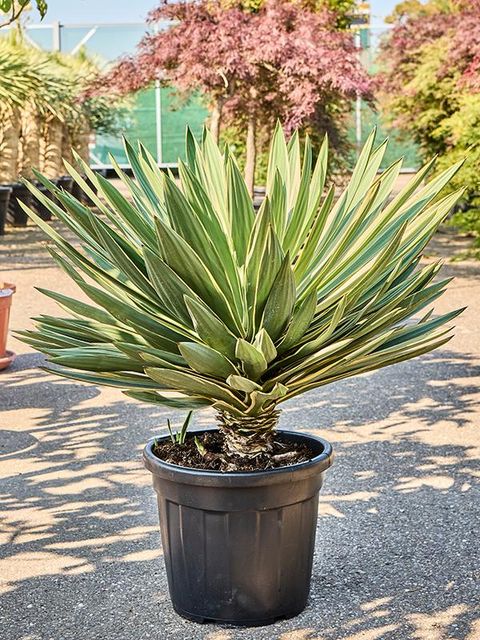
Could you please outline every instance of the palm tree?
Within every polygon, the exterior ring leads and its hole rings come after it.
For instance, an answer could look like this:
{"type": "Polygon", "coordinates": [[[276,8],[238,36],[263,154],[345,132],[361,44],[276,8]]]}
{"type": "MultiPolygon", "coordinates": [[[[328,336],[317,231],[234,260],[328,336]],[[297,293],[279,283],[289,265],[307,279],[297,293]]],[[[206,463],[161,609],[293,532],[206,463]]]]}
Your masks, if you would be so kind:
{"type": "Polygon", "coordinates": [[[20,54],[17,55],[8,41],[4,40],[0,44],[0,183],[11,183],[15,178],[20,132],[20,109],[28,99],[34,86],[34,81],[26,57],[20,54]]]}
{"type": "Polygon", "coordinates": [[[66,82],[54,74],[47,53],[26,45],[19,30],[15,30],[0,43],[0,182],[14,182],[20,174],[31,178],[30,166],[41,166],[39,155],[41,128],[41,121],[46,114],[57,115],[56,107],[59,103],[59,98],[66,95],[66,82]]]}
{"type": "Polygon", "coordinates": [[[54,179],[63,173],[62,157],[72,160],[71,151],[73,147],[86,163],[89,156],[88,141],[92,131],[113,132],[116,126],[118,110],[115,103],[106,97],[87,97],[86,89],[99,72],[98,63],[83,51],[73,56],[57,52],[47,52],[34,48],[26,42],[20,29],[15,29],[0,44],[0,182],[8,183],[16,181],[19,176],[33,179],[32,168],[38,168],[47,178],[54,179]]]}

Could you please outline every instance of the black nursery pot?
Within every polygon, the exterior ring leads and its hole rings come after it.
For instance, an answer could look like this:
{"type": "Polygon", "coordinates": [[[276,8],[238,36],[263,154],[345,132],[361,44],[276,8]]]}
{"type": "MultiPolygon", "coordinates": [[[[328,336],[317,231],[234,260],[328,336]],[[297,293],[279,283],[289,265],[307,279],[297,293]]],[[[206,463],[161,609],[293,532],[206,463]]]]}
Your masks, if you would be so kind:
{"type": "Polygon", "coordinates": [[[72,192],[73,185],[73,181],[74,182],[72,177],[67,175],[63,175],[65,176],[61,176],[54,181],[56,183],[57,187],[62,188],[66,191],[70,193],[72,192]]]}
{"type": "MultiPolygon", "coordinates": [[[[33,196],[34,206],[39,216],[42,220],[47,221],[51,220],[52,216],[50,211],[45,204],[44,205],[41,201],[34,197],[33,196]]],[[[51,199],[51,195],[49,191],[46,186],[38,182],[35,186],[43,195],[51,199]]]]}
{"type": "Polygon", "coordinates": [[[10,197],[7,220],[15,226],[26,226],[28,219],[27,215],[20,205],[19,201],[23,202],[26,206],[31,207],[32,203],[32,194],[23,183],[15,183],[11,184],[12,190],[10,197]]]}
{"type": "Polygon", "coordinates": [[[10,197],[12,190],[11,186],[0,185],[0,235],[4,235],[5,231],[5,225],[10,197]]]}
{"type": "Polygon", "coordinates": [[[310,585],[318,507],[318,496],[326,469],[333,463],[332,446],[322,438],[281,430],[282,435],[292,441],[309,444],[316,456],[309,461],[268,471],[223,473],[182,467],[162,461],[153,454],[154,439],[149,441],[144,450],[144,464],[153,473],[153,485],[157,494],[161,533],[170,594],[174,608],[183,617],[198,622],[215,622],[246,626],[254,626],[270,624],[281,618],[288,618],[299,614],[306,606],[310,585]]]}
{"type": "MultiPolygon", "coordinates": [[[[85,193],[80,185],[74,181],[73,182],[71,192],[72,196],[73,196],[79,201],[84,204],[88,206],[95,206],[95,204],[86,193],[85,193]]],[[[95,185],[92,182],[86,175],[80,176],[83,178],[89,187],[96,191],[95,185]]]]}

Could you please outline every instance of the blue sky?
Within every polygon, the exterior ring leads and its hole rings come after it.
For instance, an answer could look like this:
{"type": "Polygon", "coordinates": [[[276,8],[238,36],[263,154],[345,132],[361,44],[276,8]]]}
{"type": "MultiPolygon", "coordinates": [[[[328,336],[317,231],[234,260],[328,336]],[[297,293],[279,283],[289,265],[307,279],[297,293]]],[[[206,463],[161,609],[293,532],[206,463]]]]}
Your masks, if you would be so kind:
{"type": "MultiPolygon", "coordinates": [[[[48,0],[49,9],[44,22],[59,21],[63,23],[122,22],[133,22],[142,21],[149,10],[157,4],[156,0],[48,0]]],[[[377,24],[382,22],[383,16],[388,15],[398,0],[371,0],[372,12],[372,22],[377,24]]],[[[39,21],[38,14],[32,12],[30,20],[35,23],[39,21]]]]}

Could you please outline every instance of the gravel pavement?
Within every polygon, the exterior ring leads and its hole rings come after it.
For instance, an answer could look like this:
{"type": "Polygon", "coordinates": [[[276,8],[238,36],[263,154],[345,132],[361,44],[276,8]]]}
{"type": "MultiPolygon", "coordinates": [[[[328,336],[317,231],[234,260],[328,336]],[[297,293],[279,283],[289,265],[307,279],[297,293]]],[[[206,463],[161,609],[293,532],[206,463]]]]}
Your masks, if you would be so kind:
{"type": "MultiPolygon", "coordinates": [[[[254,630],[192,624],[175,615],[169,601],[159,535],[155,500],[149,475],[141,466],[141,447],[153,434],[164,433],[168,411],[142,405],[111,389],[101,389],[53,377],[39,369],[43,357],[12,338],[9,346],[19,354],[11,369],[0,374],[0,640],[250,640],[480,640],[479,532],[480,418],[480,264],[460,262],[447,264],[445,271],[457,276],[445,297],[436,304],[439,312],[469,304],[467,311],[458,319],[455,339],[444,348],[421,358],[318,390],[285,405],[281,426],[322,435],[333,442],[337,457],[322,489],[311,595],[307,610],[297,618],[254,630]]],[[[51,263],[35,229],[15,230],[0,240],[0,279],[13,280],[17,286],[11,321],[12,330],[26,328],[32,315],[56,312],[56,305],[33,290],[35,285],[72,293],[75,287],[51,263]]],[[[209,424],[212,416],[207,412],[198,415],[197,425],[209,424]]]]}

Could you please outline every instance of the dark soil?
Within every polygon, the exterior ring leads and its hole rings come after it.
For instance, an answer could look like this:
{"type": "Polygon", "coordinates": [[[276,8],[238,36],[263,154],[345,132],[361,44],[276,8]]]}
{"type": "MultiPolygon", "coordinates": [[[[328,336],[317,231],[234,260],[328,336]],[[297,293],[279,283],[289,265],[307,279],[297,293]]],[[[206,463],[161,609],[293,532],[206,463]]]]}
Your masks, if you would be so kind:
{"type": "Polygon", "coordinates": [[[291,441],[280,434],[275,435],[271,452],[259,454],[254,457],[245,457],[226,453],[223,434],[217,431],[197,434],[197,440],[205,451],[202,456],[192,434],[188,435],[184,444],[178,444],[168,440],[156,443],[153,448],[153,453],[162,460],[169,463],[185,467],[224,472],[240,472],[263,471],[308,461],[317,455],[307,444],[291,441]]]}

